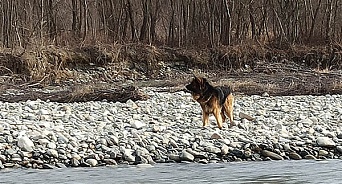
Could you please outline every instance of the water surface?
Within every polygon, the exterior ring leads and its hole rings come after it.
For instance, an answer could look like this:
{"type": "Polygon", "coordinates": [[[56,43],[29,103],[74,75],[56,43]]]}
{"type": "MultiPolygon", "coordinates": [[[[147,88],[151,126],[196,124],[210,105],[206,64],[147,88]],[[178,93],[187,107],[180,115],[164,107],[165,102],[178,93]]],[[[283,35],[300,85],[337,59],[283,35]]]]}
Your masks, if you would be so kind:
{"type": "Polygon", "coordinates": [[[326,160],[322,161],[306,160],[296,161],[290,160],[288,161],[274,161],[252,162],[241,162],[210,164],[204,165],[195,163],[163,164],[157,164],[152,167],[122,166],[108,167],[82,168],[71,168],[48,170],[22,169],[6,169],[0,171],[0,183],[4,183],[8,184],[13,183],[37,184],[42,183],[61,183],[84,184],[92,184],[99,183],[103,184],[110,183],[123,183],[127,184],[134,183],[168,183],[172,184],[177,183],[197,184],[202,183],[240,183],[259,184],[263,183],[270,184],[293,183],[291,184],[314,183],[342,183],[342,160],[326,160]]]}

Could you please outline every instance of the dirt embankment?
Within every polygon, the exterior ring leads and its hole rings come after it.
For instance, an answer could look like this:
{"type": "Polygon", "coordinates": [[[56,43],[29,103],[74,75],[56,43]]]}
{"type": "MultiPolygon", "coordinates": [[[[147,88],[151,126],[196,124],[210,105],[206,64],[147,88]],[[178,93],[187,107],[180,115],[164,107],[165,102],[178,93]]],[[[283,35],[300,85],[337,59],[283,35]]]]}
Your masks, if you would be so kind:
{"type": "Polygon", "coordinates": [[[177,49],[165,47],[158,47],[140,44],[125,44],[127,45],[103,46],[87,46],[79,48],[62,48],[51,46],[40,48],[13,51],[3,50],[0,54],[0,101],[19,101],[39,98],[43,100],[66,102],[96,100],[124,101],[130,98],[134,100],[145,99],[147,96],[138,91],[139,87],[149,86],[154,87],[165,87],[161,89],[171,91],[182,90],[184,85],[188,82],[193,74],[204,75],[216,85],[231,85],[236,93],[245,94],[262,94],[266,92],[271,95],[295,95],[308,94],[317,95],[342,93],[342,46],[338,44],[318,47],[292,46],[285,49],[279,49],[258,45],[243,45],[231,47],[221,47],[209,49],[177,49]]]}

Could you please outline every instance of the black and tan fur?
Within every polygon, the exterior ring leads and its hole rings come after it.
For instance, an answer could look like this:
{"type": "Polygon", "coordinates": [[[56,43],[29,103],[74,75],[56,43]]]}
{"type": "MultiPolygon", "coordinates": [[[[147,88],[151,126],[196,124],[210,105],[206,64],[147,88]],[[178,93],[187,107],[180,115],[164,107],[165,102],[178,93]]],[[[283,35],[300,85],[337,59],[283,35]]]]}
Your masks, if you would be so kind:
{"type": "Polygon", "coordinates": [[[230,88],[223,86],[219,86],[215,87],[209,84],[205,78],[195,76],[190,84],[186,85],[186,89],[190,91],[194,100],[196,100],[201,106],[202,110],[203,122],[203,126],[207,126],[209,122],[209,115],[212,114],[215,116],[217,122],[218,128],[222,129],[223,123],[226,119],[226,114],[230,121],[230,127],[234,126],[235,124],[233,120],[233,109],[234,97],[230,88]]]}

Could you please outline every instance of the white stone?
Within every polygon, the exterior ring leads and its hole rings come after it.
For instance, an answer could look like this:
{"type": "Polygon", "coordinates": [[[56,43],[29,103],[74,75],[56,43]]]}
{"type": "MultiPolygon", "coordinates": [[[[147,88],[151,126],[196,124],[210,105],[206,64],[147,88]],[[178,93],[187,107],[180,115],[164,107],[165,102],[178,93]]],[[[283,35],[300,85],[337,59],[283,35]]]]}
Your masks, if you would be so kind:
{"type": "Polygon", "coordinates": [[[206,150],[206,151],[217,154],[220,153],[221,153],[221,149],[213,146],[209,146],[205,148],[206,150]]]}
{"type": "Polygon", "coordinates": [[[186,161],[193,161],[194,160],[194,156],[185,150],[184,149],[180,155],[180,159],[186,161]]]}
{"type": "Polygon", "coordinates": [[[140,120],[141,119],[141,115],[139,114],[133,114],[132,117],[134,120],[140,120]]]}
{"type": "Polygon", "coordinates": [[[146,126],[147,125],[143,122],[138,120],[132,120],[134,121],[130,121],[132,122],[130,123],[133,128],[140,129],[146,126]]]}
{"type": "Polygon", "coordinates": [[[26,136],[28,135],[25,134],[25,132],[20,132],[18,136],[18,143],[17,143],[19,148],[20,148],[24,151],[33,151],[34,145],[34,144],[30,138],[26,136]]]}
{"type": "Polygon", "coordinates": [[[149,164],[137,164],[136,167],[139,168],[150,168],[154,166],[150,164],[149,164]]]}
{"type": "Polygon", "coordinates": [[[313,133],[314,135],[315,130],[314,129],[310,127],[307,132],[307,133],[312,135],[313,133]]]}
{"type": "Polygon", "coordinates": [[[92,167],[93,167],[97,166],[98,162],[96,159],[87,159],[86,162],[87,163],[92,167]]]}
{"type": "Polygon", "coordinates": [[[224,139],[220,140],[221,142],[227,145],[230,145],[231,143],[232,142],[228,139],[224,139]]]}
{"type": "Polygon", "coordinates": [[[329,155],[329,152],[325,150],[319,150],[319,156],[325,156],[329,155]]]}
{"type": "Polygon", "coordinates": [[[336,144],[331,138],[327,137],[318,137],[316,140],[317,145],[323,147],[335,147],[336,145],[336,144]]]}
{"type": "Polygon", "coordinates": [[[47,154],[55,158],[58,158],[58,152],[54,149],[48,149],[47,152],[47,154]]]}
{"type": "Polygon", "coordinates": [[[225,155],[229,153],[229,147],[227,145],[223,144],[221,148],[221,152],[224,156],[225,155]]]}
{"type": "Polygon", "coordinates": [[[38,105],[36,104],[39,104],[35,101],[28,100],[26,103],[26,104],[29,108],[33,110],[37,110],[38,109],[38,105]]]}
{"type": "Polygon", "coordinates": [[[47,144],[47,148],[56,149],[57,145],[55,143],[51,142],[50,142],[47,144]]]}
{"type": "Polygon", "coordinates": [[[38,142],[39,144],[45,146],[49,143],[50,143],[50,141],[44,138],[43,139],[39,139],[38,142]]]}
{"type": "Polygon", "coordinates": [[[134,109],[135,109],[139,108],[137,104],[131,100],[129,99],[126,103],[127,107],[134,109]]]}
{"type": "Polygon", "coordinates": [[[121,148],[123,151],[125,160],[129,161],[130,162],[134,162],[135,161],[135,157],[131,154],[135,151],[131,149],[121,148]]]}
{"type": "Polygon", "coordinates": [[[39,115],[49,115],[50,113],[50,111],[45,109],[40,109],[38,112],[39,115]]]}
{"type": "Polygon", "coordinates": [[[57,139],[58,143],[68,143],[69,141],[69,139],[60,132],[58,133],[57,134],[57,139]]]}

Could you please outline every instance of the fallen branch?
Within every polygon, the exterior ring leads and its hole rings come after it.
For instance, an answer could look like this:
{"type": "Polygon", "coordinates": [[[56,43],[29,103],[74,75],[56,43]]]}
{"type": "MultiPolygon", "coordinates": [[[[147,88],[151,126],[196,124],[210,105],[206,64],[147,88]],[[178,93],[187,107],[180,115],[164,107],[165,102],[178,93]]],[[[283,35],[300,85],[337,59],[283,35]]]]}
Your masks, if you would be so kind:
{"type": "Polygon", "coordinates": [[[16,102],[39,99],[44,101],[48,101],[65,103],[78,102],[97,101],[101,101],[105,100],[109,102],[125,102],[130,99],[134,101],[140,100],[144,100],[148,99],[148,95],[140,91],[134,86],[120,87],[113,87],[108,89],[98,88],[93,88],[89,89],[89,86],[79,85],[81,86],[77,86],[77,90],[75,87],[56,91],[49,92],[42,90],[38,91],[31,88],[27,89],[22,89],[14,90],[10,93],[6,90],[0,92],[0,101],[9,102],[16,102]],[[82,90],[83,86],[86,89],[82,90]]]}

